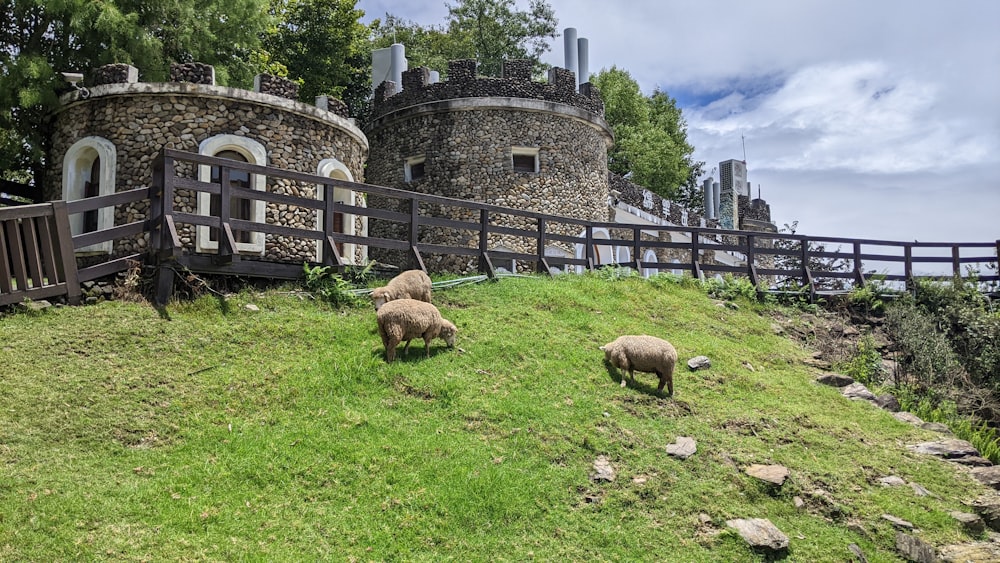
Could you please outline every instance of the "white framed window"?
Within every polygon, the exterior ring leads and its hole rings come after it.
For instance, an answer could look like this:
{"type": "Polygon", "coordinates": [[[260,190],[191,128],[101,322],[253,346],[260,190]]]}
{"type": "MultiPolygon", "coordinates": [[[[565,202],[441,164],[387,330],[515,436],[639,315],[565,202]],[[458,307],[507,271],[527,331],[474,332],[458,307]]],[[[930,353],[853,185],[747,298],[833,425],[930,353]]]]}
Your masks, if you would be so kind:
{"type": "MultiPolygon", "coordinates": [[[[223,134],[210,137],[199,144],[199,154],[227,158],[263,166],[267,165],[266,149],[258,141],[235,135],[223,134]]],[[[233,198],[231,209],[231,217],[261,223],[265,223],[265,206],[262,201],[233,198]]],[[[259,232],[240,232],[236,238],[237,251],[241,253],[254,254],[264,254],[264,234],[259,232]]],[[[263,175],[246,173],[241,171],[232,171],[229,185],[261,191],[266,190],[266,179],[263,175]]],[[[211,228],[204,226],[198,226],[196,232],[196,251],[201,252],[218,251],[218,241],[211,228]]],[[[197,213],[203,215],[218,215],[219,198],[199,191],[197,201],[197,213]]],[[[200,182],[219,182],[218,166],[199,165],[198,176],[200,182]]]]}
{"type": "Polygon", "coordinates": [[[406,158],[404,162],[404,179],[407,183],[419,180],[425,176],[425,155],[420,155],[406,158]]]}
{"type": "MultiPolygon", "coordinates": [[[[116,148],[112,142],[104,138],[96,136],[88,136],[77,141],[67,150],[63,160],[62,192],[64,200],[69,201],[115,193],[116,171],[116,148]]],[[[114,207],[107,207],[69,216],[71,234],[76,235],[114,227],[114,207]]],[[[107,241],[79,249],[79,253],[112,253],[113,241],[107,241]]]]}
{"type": "Polygon", "coordinates": [[[512,147],[511,157],[512,171],[519,172],[535,173],[539,172],[539,149],[530,147],[512,147]]]}
{"type": "MultiPolygon", "coordinates": [[[[317,175],[341,180],[354,181],[353,175],[348,167],[339,160],[331,158],[321,160],[317,168],[317,175]]],[[[357,235],[357,223],[355,215],[349,214],[336,213],[334,219],[334,228],[338,232],[350,235],[357,235]]],[[[335,186],[334,191],[334,197],[336,202],[352,205],[366,206],[363,198],[359,199],[355,191],[335,186]]],[[[338,250],[346,263],[354,263],[357,245],[349,243],[345,244],[338,243],[338,250]]],[[[323,211],[318,211],[317,216],[317,230],[323,230],[323,211]]],[[[315,261],[319,261],[321,256],[322,241],[317,241],[315,261]]],[[[317,187],[317,199],[324,200],[324,188],[320,183],[317,187]]],[[[367,236],[367,217],[363,217],[361,236],[367,236]]],[[[361,246],[362,260],[367,259],[367,247],[361,246]]]]}

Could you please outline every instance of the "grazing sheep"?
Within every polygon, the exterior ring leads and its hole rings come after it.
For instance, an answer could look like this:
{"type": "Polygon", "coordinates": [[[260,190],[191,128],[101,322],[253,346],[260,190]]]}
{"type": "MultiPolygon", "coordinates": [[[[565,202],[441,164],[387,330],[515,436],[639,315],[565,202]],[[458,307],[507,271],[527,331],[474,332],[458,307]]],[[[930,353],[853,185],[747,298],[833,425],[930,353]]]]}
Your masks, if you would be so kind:
{"type": "Polygon", "coordinates": [[[384,286],[373,290],[371,297],[375,305],[377,311],[387,302],[399,299],[413,299],[431,303],[431,281],[427,274],[421,270],[409,270],[401,273],[392,279],[384,286]]]}
{"type": "Polygon", "coordinates": [[[385,303],[377,312],[378,329],[385,349],[387,363],[394,361],[396,348],[401,341],[405,341],[404,356],[408,351],[410,341],[415,338],[423,338],[425,345],[425,353],[428,358],[430,354],[429,348],[431,341],[438,336],[445,341],[449,348],[454,348],[457,329],[453,323],[441,317],[440,313],[434,305],[421,301],[403,298],[385,303]]]}
{"type": "MultiPolygon", "coordinates": [[[[661,392],[666,384],[668,390],[668,395],[673,396],[673,373],[677,358],[677,353],[675,349],[669,342],[656,337],[645,335],[625,335],[599,348],[605,352],[606,361],[620,370],[626,370],[634,385],[635,382],[633,370],[655,373],[660,377],[657,392],[661,392]]],[[[626,381],[623,372],[621,383],[622,388],[626,386],[626,381]]]]}

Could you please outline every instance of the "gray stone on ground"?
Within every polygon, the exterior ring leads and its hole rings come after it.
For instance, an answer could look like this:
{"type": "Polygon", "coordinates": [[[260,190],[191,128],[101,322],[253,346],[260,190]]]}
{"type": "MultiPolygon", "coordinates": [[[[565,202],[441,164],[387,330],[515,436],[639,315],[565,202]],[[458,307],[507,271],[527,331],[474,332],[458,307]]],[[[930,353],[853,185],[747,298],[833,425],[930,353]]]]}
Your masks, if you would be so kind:
{"type": "Polygon", "coordinates": [[[40,311],[52,307],[52,304],[46,300],[43,299],[39,300],[31,300],[22,302],[17,305],[24,310],[29,311],[40,311]]]}
{"type": "Polygon", "coordinates": [[[884,394],[876,397],[875,401],[874,401],[877,406],[885,410],[892,412],[897,412],[900,410],[901,406],[898,400],[892,394],[884,394]]]}
{"type": "Polygon", "coordinates": [[[981,467],[992,466],[993,464],[991,460],[978,456],[961,456],[963,457],[950,458],[949,461],[959,464],[974,467],[981,467]]]}
{"type": "Polygon", "coordinates": [[[927,489],[920,485],[916,483],[909,483],[915,495],[920,497],[931,496],[931,493],[927,489]]]}
{"type": "Polygon", "coordinates": [[[861,549],[858,545],[851,543],[853,544],[849,544],[848,549],[857,559],[859,563],[868,563],[867,557],[866,557],[861,549]]]}
{"type": "Polygon", "coordinates": [[[893,415],[897,420],[915,425],[919,425],[923,424],[923,420],[909,412],[902,411],[900,412],[894,412],[893,415]]]}
{"type": "Polygon", "coordinates": [[[853,378],[846,375],[835,373],[828,373],[815,378],[818,383],[835,387],[845,387],[855,382],[853,378]]]}
{"type": "Polygon", "coordinates": [[[897,476],[893,475],[880,478],[879,481],[882,485],[888,487],[905,485],[907,481],[897,476]]]}
{"type": "Polygon", "coordinates": [[[985,524],[995,531],[1000,532],[1000,496],[995,493],[982,495],[974,500],[971,504],[972,508],[982,517],[985,524]]]}
{"type": "Polygon", "coordinates": [[[616,476],[615,471],[610,462],[605,456],[600,456],[593,462],[594,471],[591,475],[591,479],[594,481],[605,481],[610,482],[614,481],[616,476]]]}
{"type": "Polygon", "coordinates": [[[805,504],[804,500],[802,498],[798,496],[794,496],[793,499],[793,503],[796,508],[799,509],[804,508],[805,504]]]}
{"type": "Polygon", "coordinates": [[[856,382],[841,389],[841,393],[846,397],[850,399],[873,401],[875,400],[875,396],[872,392],[868,390],[866,386],[860,383],[856,382]]]}
{"type": "Polygon", "coordinates": [[[950,429],[947,425],[941,423],[933,422],[925,422],[919,425],[922,429],[935,432],[946,434],[950,434],[952,433],[950,429]]]}
{"type": "Polygon", "coordinates": [[[933,546],[916,537],[901,532],[897,532],[896,539],[896,548],[907,560],[916,563],[935,563],[938,559],[933,546]]]}
{"type": "Polygon", "coordinates": [[[711,362],[709,358],[705,356],[697,356],[686,361],[688,366],[691,370],[707,369],[711,366],[711,362]]]}
{"type": "Polygon", "coordinates": [[[789,471],[786,467],[779,465],[766,465],[754,464],[746,469],[745,473],[750,476],[779,486],[783,485],[789,475],[789,471]]]}
{"type": "Polygon", "coordinates": [[[1000,544],[993,542],[971,542],[973,543],[960,544],[942,547],[939,552],[940,560],[945,563],[995,563],[1000,560],[1000,544]]]}
{"type": "Polygon", "coordinates": [[[925,442],[906,446],[917,453],[932,455],[947,459],[958,458],[968,456],[980,456],[978,451],[970,442],[963,440],[951,438],[930,442],[925,442]]]}
{"type": "Polygon", "coordinates": [[[678,437],[674,444],[670,444],[666,446],[666,450],[667,454],[682,460],[686,459],[691,456],[697,451],[696,442],[693,438],[687,437],[678,437]]]}
{"type": "Polygon", "coordinates": [[[959,522],[968,533],[976,535],[985,531],[985,523],[980,515],[957,511],[953,511],[948,514],[959,522]]]}
{"type": "Polygon", "coordinates": [[[743,539],[753,548],[762,548],[777,551],[786,549],[789,544],[789,538],[776,527],[768,519],[753,518],[755,519],[735,519],[726,521],[727,526],[736,530],[743,539]]]}
{"type": "Polygon", "coordinates": [[[995,489],[1000,489],[1000,466],[994,466],[982,467],[973,467],[971,470],[972,476],[981,483],[995,489]]]}
{"type": "Polygon", "coordinates": [[[817,358],[808,358],[802,361],[807,366],[813,367],[824,370],[829,370],[833,365],[828,361],[817,358]]]}
{"type": "Polygon", "coordinates": [[[255,312],[259,311],[259,307],[254,304],[245,304],[244,308],[249,311],[255,312]]]}
{"type": "Polygon", "coordinates": [[[890,514],[884,513],[881,518],[891,523],[898,528],[905,529],[911,529],[914,527],[912,523],[897,517],[890,514]]]}

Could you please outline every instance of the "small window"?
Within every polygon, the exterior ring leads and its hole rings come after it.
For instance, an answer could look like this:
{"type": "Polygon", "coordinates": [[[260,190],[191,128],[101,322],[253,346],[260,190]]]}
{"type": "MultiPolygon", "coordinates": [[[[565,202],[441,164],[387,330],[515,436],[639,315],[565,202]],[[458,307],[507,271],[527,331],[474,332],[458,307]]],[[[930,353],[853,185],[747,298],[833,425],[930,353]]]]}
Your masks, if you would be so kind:
{"type": "Polygon", "coordinates": [[[406,182],[410,182],[418,180],[424,177],[425,173],[425,156],[407,158],[404,165],[404,178],[406,182]]]}
{"type": "Polygon", "coordinates": [[[514,172],[539,173],[538,148],[513,147],[512,150],[512,166],[514,172]]]}

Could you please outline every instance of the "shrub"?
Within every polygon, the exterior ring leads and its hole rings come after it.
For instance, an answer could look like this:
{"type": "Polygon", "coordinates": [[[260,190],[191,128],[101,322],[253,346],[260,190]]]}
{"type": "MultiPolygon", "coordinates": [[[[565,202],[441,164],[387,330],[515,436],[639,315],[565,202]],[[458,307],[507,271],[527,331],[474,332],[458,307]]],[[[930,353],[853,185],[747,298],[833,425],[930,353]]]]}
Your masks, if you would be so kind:
{"type": "Polygon", "coordinates": [[[305,284],[307,289],[318,298],[337,307],[344,306],[363,306],[366,300],[356,293],[356,289],[351,282],[345,279],[339,274],[331,271],[331,266],[317,266],[311,267],[304,263],[305,284]]]}
{"type": "Polygon", "coordinates": [[[846,374],[867,385],[880,382],[884,376],[884,369],[882,363],[882,356],[874,339],[870,334],[866,334],[858,340],[855,350],[842,369],[846,374]]]}

